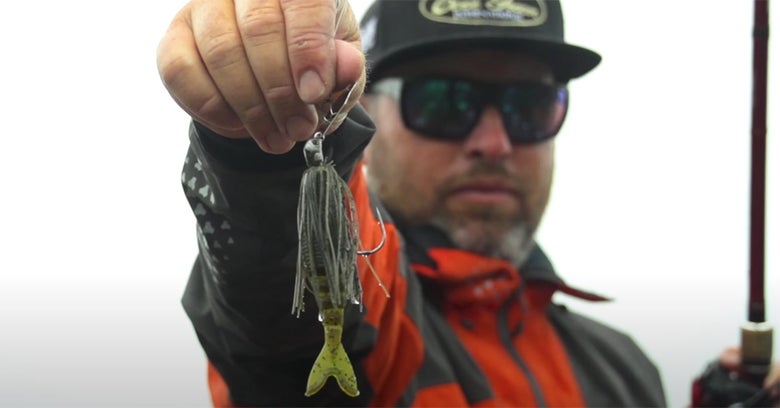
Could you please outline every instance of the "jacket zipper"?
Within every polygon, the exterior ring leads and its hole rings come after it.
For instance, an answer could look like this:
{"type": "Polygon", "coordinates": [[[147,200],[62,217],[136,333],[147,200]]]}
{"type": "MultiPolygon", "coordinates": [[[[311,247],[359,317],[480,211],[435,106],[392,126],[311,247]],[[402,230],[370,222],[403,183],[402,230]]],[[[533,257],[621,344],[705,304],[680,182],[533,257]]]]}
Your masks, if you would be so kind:
{"type": "Polygon", "coordinates": [[[537,381],[528,367],[519,354],[512,341],[512,336],[509,329],[508,313],[513,301],[518,300],[514,297],[510,296],[508,300],[502,305],[499,315],[498,333],[502,343],[512,357],[515,362],[525,375],[532,389],[537,407],[546,407],[547,405],[540,387],[537,381]]]}

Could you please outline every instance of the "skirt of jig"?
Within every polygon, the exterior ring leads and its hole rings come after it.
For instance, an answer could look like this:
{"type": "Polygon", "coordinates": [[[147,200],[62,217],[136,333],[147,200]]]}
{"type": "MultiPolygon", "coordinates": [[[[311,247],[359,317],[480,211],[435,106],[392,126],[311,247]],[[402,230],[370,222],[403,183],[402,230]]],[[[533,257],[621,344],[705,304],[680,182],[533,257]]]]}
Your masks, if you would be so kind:
{"type": "Polygon", "coordinates": [[[321,312],[324,306],[341,308],[350,303],[360,303],[362,294],[357,272],[358,230],[354,200],[347,184],[339,175],[331,163],[324,163],[308,167],[302,176],[297,217],[299,236],[299,251],[293,305],[293,313],[299,315],[303,308],[303,299],[305,290],[312,291],[321,312]],[[323,297],[318,277],[327,277],[326,289],[328,293],[323,297]]]}

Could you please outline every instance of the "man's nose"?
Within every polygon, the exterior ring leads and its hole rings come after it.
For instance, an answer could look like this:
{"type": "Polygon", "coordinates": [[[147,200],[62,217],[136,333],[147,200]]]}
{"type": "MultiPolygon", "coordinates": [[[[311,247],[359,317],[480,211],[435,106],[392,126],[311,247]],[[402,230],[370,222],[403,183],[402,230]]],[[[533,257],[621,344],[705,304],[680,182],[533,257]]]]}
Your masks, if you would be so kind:
{"type": "Polygon", "coordinates": [[[492,159],[503,158],[509,155],[512,150],[512,144],[507,133],[499,112],[495,107],[488,106],[482,113],[478,122],[464,142],[464,148],[469,157],[479,157],[492,159]]]}

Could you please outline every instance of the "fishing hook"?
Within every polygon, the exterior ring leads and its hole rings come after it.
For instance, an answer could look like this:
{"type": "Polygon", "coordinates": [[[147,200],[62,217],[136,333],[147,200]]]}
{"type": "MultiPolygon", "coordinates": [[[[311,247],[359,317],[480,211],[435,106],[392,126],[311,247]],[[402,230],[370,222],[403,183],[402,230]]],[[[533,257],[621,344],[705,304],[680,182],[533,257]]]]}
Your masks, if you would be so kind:
{"type": "Polygon", "coordinates": [[[380,212],[377,208],[377,212],[376,212],[382,235],[382,238],[380,242],[374,249],[363,251],[357,251],[357,255],[364,256],[368,256],[378,252],[378,251],[382,249],[385,244],[386,240],[386,231],[385,226],[380,212]]]}

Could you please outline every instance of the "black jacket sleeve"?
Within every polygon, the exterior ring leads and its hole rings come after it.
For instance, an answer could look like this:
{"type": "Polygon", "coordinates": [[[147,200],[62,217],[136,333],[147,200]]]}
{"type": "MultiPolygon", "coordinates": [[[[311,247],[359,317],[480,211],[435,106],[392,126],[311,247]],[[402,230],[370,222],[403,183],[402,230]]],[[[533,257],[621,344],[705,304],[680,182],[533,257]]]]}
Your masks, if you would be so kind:
{"type": "MultiPolygon", "coordinates": [[[[210,361],[214,364],[230,387],[234,403],[255,404],[260,402],[279,405],[281,401],[249,401],[240,395],[245,390],[262,386],[281,391],[292,383],[298,386],[300,372],[307,376],[312,359],[322,345],[322,329],[315,310],[296,318],[291,314],[297,247],[296,211],[299,183],[305,167],[301,143],[285,155],[266,154],[251,140],[234,140],[221,137],[198,123],[193,123],[190,129],[190,144],[181,178],[185,194],[197,221],[197,237],[199,252],[182,300],[186,312],[210,361]]],[[[345,180],[351,174],[374,130],[372,122],[360,107],[356,107],[338,130],[326,138],[325,151],[345,180]]],[[[305,388],[298,388],[301,397],[305,388]]]]}

